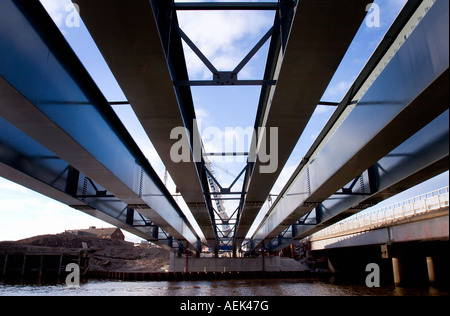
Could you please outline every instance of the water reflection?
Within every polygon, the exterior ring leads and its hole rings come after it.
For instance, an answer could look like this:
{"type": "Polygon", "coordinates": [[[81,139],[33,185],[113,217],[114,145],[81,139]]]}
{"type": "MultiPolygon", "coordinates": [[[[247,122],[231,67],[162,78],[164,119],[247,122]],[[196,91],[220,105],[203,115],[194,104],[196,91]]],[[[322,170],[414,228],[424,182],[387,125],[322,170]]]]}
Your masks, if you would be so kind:
{"type": "Polygon", "coordinates": [[[232,297],[247,296],[257,297],[262,296],[448,296],[450,291],[437,289],[433,287],[415,288],[408,288],[389,286],[378,288],[368,288],[362,285],[333,283],[327,280],[227,280],[225,281],[169,282],[131,282],[109,281],[90,281],[84,284],[78,289],[70,289],[63,285],[7,285],[0,283],[0,296],[71,296],[75,295],[86,296],[211,296],[228,296],[232,297]]]}

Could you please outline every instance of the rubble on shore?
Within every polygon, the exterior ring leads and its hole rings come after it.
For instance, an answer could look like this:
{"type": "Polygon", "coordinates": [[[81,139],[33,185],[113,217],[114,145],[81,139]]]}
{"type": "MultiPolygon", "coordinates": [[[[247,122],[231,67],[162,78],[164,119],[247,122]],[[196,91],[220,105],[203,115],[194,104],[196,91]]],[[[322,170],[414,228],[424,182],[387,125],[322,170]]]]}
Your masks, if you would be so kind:
{"type": "Polygon", "coordinates": [[[0,242],[0,248],[8,248],[10,249],[28,247],[44,247],[55,248],[80,249],[84,248],[90,253],[90,260],[89,271],[109,271],[132,272],[164,272],[168,270],[170,257],[169,252],[154,245],[136,245],[133,243],[120,240],[105,239],[96,237],[78,236],[68,233],[62,233],[55,235],[45,235],[33,237],[13,242],[0,242]]]}

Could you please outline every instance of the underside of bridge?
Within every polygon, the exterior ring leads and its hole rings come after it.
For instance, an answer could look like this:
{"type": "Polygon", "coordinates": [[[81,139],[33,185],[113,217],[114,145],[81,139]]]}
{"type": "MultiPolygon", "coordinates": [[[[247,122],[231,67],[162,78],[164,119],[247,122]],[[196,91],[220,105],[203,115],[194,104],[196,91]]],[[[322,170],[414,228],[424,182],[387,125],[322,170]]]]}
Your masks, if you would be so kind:
{"type": "Polygon", "coordinates": [[[77,0],[81,18],[127,99],[114,103],[106,98],[41,3],[28,0],[0,0],[0,176],[4,177],[175,252],[190,250],[199,253],[208,248],[214,253],[248,251],[264,248],[279,249],[439,174],[448,170],[449,134],[449,3],[445,0],[408,0],[357,77],[341,102],[326,102],[322,97],[369,11],[368,0],[330,1],[304,0],[281,0],[269,2],[179,2],[172,0],[77,0]],[[245,152],[207,152],[198,124],[193,91],[194,87],[213,88],[259,86],[260,92],[250,144],[245,152]],[[179,18],[181,12],[208,12],[218,11],[273,12],[273,24],[235,68],[223,70],[217,68],[184,30],[179,18]],[[271,192],[318,105],[334,106],[333,114],[304,157],[274,201],[271,192]],[[155,171],[153,161],[147,157],[113,109],[114,104],[129,104],[178,189],[175,197],[155,171]],[[231,185],[221,183],[210,160],[216,156],[245,157],[246,163],[231,185]],[[245,68],[264,46],[268,49],[262,78],[241,80],[245,68]],[[200,81],[191,77],[185,52],[189,48],[211,75],[200,81]],[[186,203],[191,219],[177,202],[178,195],[186,203]],[[235,201],[233,212],[224,212],[224,204],[235,201]],[[269,199],[271,206],[258,216],[269,199]],[[177,160],[179,150],[188,152],[177,160]]]}

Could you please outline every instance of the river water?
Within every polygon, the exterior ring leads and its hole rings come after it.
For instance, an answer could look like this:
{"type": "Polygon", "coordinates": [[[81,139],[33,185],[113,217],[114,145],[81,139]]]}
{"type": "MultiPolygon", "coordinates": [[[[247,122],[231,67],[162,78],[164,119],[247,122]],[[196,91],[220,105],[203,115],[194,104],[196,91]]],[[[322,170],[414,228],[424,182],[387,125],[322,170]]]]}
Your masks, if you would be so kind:
{"type": "Polygon", "coordinates": [[[300,279],[276,280],[244,280],[167,282],[132,282],[110,281],[88,281],[76,289],[68,288],[65,284],[55,285],[9,285],[0,283],[0,296],[170,296],[174,297],[193,296],[225,296],[234,297],[245,296],[249,297],[268,296],[448,296],[449,292],[445,290],[440,290],[433,287],[413,288],[386,286],[379,288],[369,288],[364,285],[346,284],[340,284],[331,280],[304,280],[300,279]]]}

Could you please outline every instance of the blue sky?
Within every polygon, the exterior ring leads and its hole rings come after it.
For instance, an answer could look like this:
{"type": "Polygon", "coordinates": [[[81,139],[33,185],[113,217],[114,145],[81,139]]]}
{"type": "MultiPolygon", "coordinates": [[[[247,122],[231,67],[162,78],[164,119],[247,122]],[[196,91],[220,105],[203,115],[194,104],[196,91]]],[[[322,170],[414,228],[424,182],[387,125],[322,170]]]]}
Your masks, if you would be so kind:
{"type": "MultiPolygon", "coordinates": [[[[218,70],[232,70],[273,24],[274,12],[235,12],[185,12],[179,14],[180,26],[215,66],[218,70]]],[[[68,229],[84,228],[92,225],[105,227],[109,225],[27,189],[0,178],[0,240],[15,240],[40,234],[58,233],[68,229]]],[[[233,129],[237,127],[244,129],[253,127],[261,87],[194,87],[192,90],[197,117],[201,125],[201,133],[212,127],[221,131],[221,140],[233,141],[234,137],[241,137],[233,129]]],[[[380,27],[369,27],[364,23],[322,99],[322,100],[338,102],[342,99],[406,1],[407,0],[377,0],[380,10],[380,27]]],[[[69,0],[41,0],[108,100],[113,101],[121,101],[126,99],[82,23],[79,27],[68,27],[67,20],[73,12],[69,0]]],[[[332,114],[335,108],[319,106],[292,154],[271,193],[277,194],[281,189],[332,114]]],[[[115,106],[115,110],[159,175],[163,180],[165,168],[129,106],[115,106]]],[[[383,203],[385,205],[437,189],[448,185],[448,172],[383,203]]],[[[268,47],[267,43],[241,72],[239,79],[262,79],[268,47]]],[[[225,185],[234,180],[229,174],[238,174],[245,164],[243,161],[213,160],[218,179],[225,185]]],[[[190,79],[211,79],[211,74],[186,45],[185,51],[190,79]]],[[[224,151],[219,140],[206,137],[204,141],[207,151],[224,151]]],[[[175,184],[169,180],[168,189],[175,194],[175,184]]],[[[228,212],[233,212],[235,206],[231,203],[228,207],[228,212]]],[[[139,239],[127,233],[127,240],[139,239]]],[[[187,207],[179,200],[183,209],[189,215],[187,207]]],[[[253,2],[272,2],[268,1],[251,1],[253,2]]]]}

